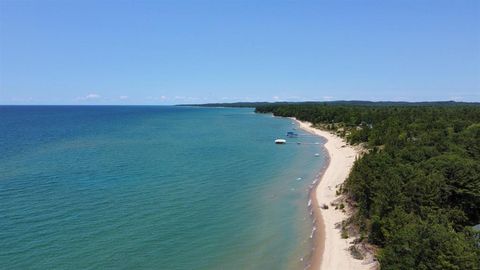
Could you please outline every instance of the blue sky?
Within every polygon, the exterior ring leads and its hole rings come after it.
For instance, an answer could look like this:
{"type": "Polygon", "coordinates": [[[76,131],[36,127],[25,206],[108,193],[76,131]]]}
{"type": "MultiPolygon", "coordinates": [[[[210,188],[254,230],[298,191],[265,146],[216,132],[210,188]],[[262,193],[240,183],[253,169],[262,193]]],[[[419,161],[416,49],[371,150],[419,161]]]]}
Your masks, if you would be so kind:
{"type": "Polygon", "coordinates": [[[317,1],[118,1],[22,1],[0,0],[0,104],[166,104],[243,101],[358,100],[405,100],[409,101],[446,100],[480,101],[480,1],[404,0],[391,1],[345,0],[317,1]]]}

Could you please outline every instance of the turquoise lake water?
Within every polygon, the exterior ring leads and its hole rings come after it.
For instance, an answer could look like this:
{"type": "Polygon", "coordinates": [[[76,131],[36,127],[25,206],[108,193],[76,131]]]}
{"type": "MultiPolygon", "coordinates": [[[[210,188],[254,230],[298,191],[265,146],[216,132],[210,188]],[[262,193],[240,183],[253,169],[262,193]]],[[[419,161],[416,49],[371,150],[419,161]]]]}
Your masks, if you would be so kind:
{"type": "Polygon", "coordinates": [[[309,186],[325,161],[322,145],[309,144],[299,145],[292,142],[323,142],[319,137],[305,136],[289,140],[289,145],[274,145],[273,140],[284,136],[295,127],[290,120],[254,113],[252,109],[235,109],[146,106],[0,106],[0,268],[5,269],[303,269],[311,248],[311,221],[307,207],[309,186]]]}

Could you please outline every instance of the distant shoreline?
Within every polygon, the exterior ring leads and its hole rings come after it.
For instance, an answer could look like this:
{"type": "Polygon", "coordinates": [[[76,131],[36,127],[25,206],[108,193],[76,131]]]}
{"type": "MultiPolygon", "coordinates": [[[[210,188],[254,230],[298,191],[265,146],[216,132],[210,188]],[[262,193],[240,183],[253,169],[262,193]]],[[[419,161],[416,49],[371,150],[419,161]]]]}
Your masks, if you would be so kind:
{"type": "Polygon", "coordinates": [[[314,182],[310,195],[312,202],[312,211],[314,218],[314,228],[316,228],[314,240],[314,248],[309,269],[319,270],[336,269],[357,269],[364,270],[373,268],[377,265],[366,260],[358,260],[352,257],[348,248],[353,238],[342,239],[341,234],[341,230],[335,225],[349,217],[347,214],[332,207],[331,203],[341,196],[336,195],[337,187],[345,181],[348,176],[357,156],[361,153],[352,146],[346,144],[343,139],[326,131],[320,130],[311,126],[311,123],[298,120],[294,118],[290,118],[298,123],[301,129],[308,132],[324,138],[327,140],[324,146],[328,154],[326,166],[320,172],[314,182]],[[320,205],[327,205],[329,209],[322,209],[320,205]]]}

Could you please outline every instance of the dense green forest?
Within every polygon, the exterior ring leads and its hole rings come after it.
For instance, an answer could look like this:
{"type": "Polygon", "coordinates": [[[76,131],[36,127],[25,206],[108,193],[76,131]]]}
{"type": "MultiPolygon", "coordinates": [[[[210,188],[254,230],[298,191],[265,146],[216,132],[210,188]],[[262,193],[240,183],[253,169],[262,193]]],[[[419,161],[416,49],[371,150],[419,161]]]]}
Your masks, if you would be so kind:
{"type": "Polygon", "coordinates": [[[323,128],[334,130],[353,144],[363,144],[369,151],[357,160],[342,190],[354,203],[357,212],[351,220],[361,232],[361,241],[366,241],[379,247],[378,258],[382,269],[480,269],[480,245],[479,234],[472,229],[473,225],[480,223],[480,106],[473,104],[444,104],[413,106],[396,105],[382,106],[370,106],[339,104],[268,104],[255,108],[258,113],[272,113],[278,116],[291,116],[301,120],[309,121],[323,128]]]}

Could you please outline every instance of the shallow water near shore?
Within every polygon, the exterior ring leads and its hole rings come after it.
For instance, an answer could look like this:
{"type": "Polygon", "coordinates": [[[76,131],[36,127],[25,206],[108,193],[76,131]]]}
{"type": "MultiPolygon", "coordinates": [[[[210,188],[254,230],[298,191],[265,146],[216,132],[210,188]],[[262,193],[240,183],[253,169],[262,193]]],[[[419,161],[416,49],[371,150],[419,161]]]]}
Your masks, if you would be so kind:
{"type": "Polygon", "coordinates": [[[308,207],[308,188],[325,162],[322,140],[299,130],[300,138],[288,139],[289,145],[274,145],[274,138],[282,138],[295,127],[291,120],[254,113],[252,109],[203,108],[156,106],[0,106],[0,226],[0,265],[6,269],[281,269],[303,269],[307,263],[312,244],[311,236],[312,224],[308,207]],[[297,146],[296,142],[310,143],[297,146]]]}

